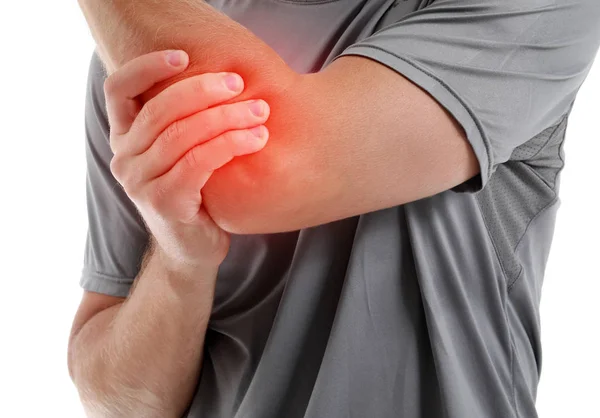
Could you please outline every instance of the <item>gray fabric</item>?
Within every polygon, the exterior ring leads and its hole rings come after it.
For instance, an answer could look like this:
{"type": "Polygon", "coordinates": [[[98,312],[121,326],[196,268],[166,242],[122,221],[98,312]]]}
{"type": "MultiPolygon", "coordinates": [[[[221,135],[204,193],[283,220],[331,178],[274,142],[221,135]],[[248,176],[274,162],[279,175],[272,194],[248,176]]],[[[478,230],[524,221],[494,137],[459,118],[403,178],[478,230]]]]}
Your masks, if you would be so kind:
{"type": "Polygon", "coordinates": [[[109,145],[109,130],[105,99],[103,92],[103,81],[106,75],[98,56],[94,54],[89,70],[85,113],[87,176],[86,188],[88,217],[88,230],[84,258],[84,266],[80,283],[85,289],[95,292],[126,296],[139,269],[139,265],[148,240],[144,224],[135,207],[111,173],[109,165],[113,154],[109,145]]]}
{"type": "MultiPolygon", "coordinates": [[[[291,233],[232,237],[231,250],[220,269],[213,311],[207,334],[203,371],[187,417],[220,418],[330,417],[479,418],[535,417],[535,398],[541,365],[539,300],[558,204],[558,177],[564,162],[562,148],[567,118],[577,91],[592,64],[600,38],[600,4],[595,0],[550,1],[484,0],[366,0],[250,0],[238,3],[223,0],[210,3],[255,32],[299,72],[315,72],[342,55],[359,54],[386,64],[427,91],[461,123],[479,160],[482,174],[457,188],[416,202],[291,233]]],[[[86,121],[87,135],[89,229],[81,285],[88,290],[125,297],[136,273],[148,237],[136,211],[107,169],[111,157],[102,91],[103,73],[96,55],[91,62],[86,121]]]]}

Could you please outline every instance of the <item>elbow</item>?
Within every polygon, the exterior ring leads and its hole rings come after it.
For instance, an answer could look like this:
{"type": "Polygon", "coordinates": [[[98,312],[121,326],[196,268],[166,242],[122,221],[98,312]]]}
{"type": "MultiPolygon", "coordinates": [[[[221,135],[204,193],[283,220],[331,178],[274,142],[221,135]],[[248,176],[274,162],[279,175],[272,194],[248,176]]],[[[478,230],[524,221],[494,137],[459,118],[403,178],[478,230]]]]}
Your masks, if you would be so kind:
{"type": "Polygon", "coordinates": [[[317,182],[321,175],[322,169],[314,165],[316,160],[313,134],[316,130],[307,128],[308,123],[304,115],[314,114],[311,89],[306,86],[305,78],[295,77],[292,81],[286,83],[285,93],[280,90],[275,94],[265,98],[271,108],[271,115],[266,124],[269,131],[269,138],[266,147],[253,154],[237,157],[232,161],[214,172],[202,190],[203,205],[216,224],[227,232],[234,234],[260,234],[285,232],[301,229],[308,221],[307,216],[317,182]]]}
{"type": "Polygon", "coordinates": [[[279,188],[257,187],[256,191],[252,193],[247,190],[240,193],[233,193],[230,188],[227,192],[218,193],[213,187],[203,191],[205,209],[217,225],[226,232],[239,235],[280,233],[298,230],[311,225],[310,216],[312,212],[305,207],[304,203],[293,198],[293,193],[279,188]]]}
{"type": "MultiPolygon", "coordinates": [[[[287,229],[285,219],[286,208],[283,203],[287,201],[288,191],[281,181],[276,181],[277,176],[272,172],[266,174],[268,164],[261,165],[262,171],[252,158],[235,161],[213,173],[209,181],[202,190],[203,202],[204,207],[215,223],[222,229],[231,234],[257,234],[283,232],[287,229]]],[[[261,159],[261,163],[265,163],[265,159],[261,159]]]]}
{"type": "Polygon", "coordinates": [[[249,211],[245,211],[217,212],[211,215],[218,226],[225,231],[231,234],[241,235],[256,234],[264,234],[282,232],[286,229],[276,217],[267,215],[263,213],[249,211]]]}
{"type": "Polygon", "coordinates": [[[227,214],[219,213],[216,215],[211,215],[218,226],[229,234],[244,235],[260,233],[261,229],[260,226],[257,230],[257,222],[251,221],[247,218],[245,219],[235,214],[227,214]]]}
{"type": "Polygon", "coordinates": [[[222,229],[228,233],[241,235],[279,232],[278,227],[280,224],[277,214],[273,209],[265,204],[267,200],[259,201],[252,196],[246,195],[220,194],[218,195],[205,195],[204,200],[204,205],[207,211],[215,223],[222,229]]]}

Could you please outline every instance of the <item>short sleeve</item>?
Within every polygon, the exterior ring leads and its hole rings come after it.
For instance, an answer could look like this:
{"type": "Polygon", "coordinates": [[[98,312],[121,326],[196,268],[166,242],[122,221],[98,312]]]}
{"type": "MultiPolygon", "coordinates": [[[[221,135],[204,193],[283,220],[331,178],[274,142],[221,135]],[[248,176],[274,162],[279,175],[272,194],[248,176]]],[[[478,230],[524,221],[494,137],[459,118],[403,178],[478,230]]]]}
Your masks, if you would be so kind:
{"type": "MultiPolygon", "coordinates": [[[[484,187],[497,165],[509,160],[513,150],[534,137],[545,129],[558,123],[570,110],[578,90],[588,73],[597,51],[600,39],[600,0],[436,0],[422,9],[391,21],[370,36],[350,46],[339,55],[360,55],[378,61],[403,75],[426,91],[453,115],[463,128],[480,164],[480,175],[457,188],[456,191],[477,191],[484,187]]],[[[385,14],[394,14],[393,7],[385,14]]]]}
{"type": "Polygon", "coordinates": [[[140,263],[148,241],[148,235],[144,223],[134,205],[110,171],[110,162],[113,155],[109,143],[109,128],[103,88],[106,75],[102,62],[94,52],[89,69],[85,110],[85,146],[87,167],[86,190],[88,218],[88,228],[85,247],[83,269],[79,284],[86,290],[125,298],[139,270],[140,263]]]}

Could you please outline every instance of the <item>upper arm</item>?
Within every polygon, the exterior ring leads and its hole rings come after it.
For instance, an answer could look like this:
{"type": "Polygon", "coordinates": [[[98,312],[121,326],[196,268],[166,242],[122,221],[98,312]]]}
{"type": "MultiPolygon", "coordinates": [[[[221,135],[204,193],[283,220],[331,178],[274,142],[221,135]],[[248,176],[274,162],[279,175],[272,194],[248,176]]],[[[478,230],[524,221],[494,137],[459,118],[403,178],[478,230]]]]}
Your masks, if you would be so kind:
{"type": "Polygon", "coordinates": [[[558,2],[551,0],[436,0],[431,5],[388,26],[345,50],[342,56],[357,55],[372,59],[396,71],[423,89],[451,114],[464,130],[478,160],[481,174],[464,186],[462,190],[478,190],[484,187],[497,165],[509,160],[513,150],[558,121],[569,111],[577,92],[591,67],[600,42],[600,3],[593,0],[570,0],[558,2]]]}
{"type": "Polygon", "coordinates": [[[513,150],[560,120],[570,109],[576,94],[591,67],[600,39],[600,3],[593,0],[571,0],[558,3],[553,0],[436,0],[430,6],[395,21],[384,16],[387,24],[374,34],[350,46],[322,72],[304,77],[308,80],[296,94],[298,100],[282,99],[281,112],[273,107],[269,121],[272,134],[267,147],[247,160],[251,162],[225,168],[229,182],[238,181],[243,185],[229,205],[218,210],[234,232],[274,232],[307,227],[416,200],[452,188],[457,191],[478,191],[484,187],[498,165],[509,160],[513,150]]]}

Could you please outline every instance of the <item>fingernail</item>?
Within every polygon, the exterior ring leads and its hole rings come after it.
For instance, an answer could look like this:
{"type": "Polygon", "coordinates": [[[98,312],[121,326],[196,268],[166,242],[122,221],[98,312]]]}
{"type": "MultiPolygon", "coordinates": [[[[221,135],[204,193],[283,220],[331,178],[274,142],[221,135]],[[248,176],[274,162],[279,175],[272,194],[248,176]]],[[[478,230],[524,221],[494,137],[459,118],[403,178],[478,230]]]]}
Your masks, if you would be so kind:
{"type": "Polygon", "coordinates": [[[251,111],[255,116],[259,117],[264,115],[264,102],[261,100],[254,100],[256,101],[251,102],[249,106],[251,111]]]}
{"type": "Polygon", "coordinates": [[[185,64],[185,63],[187,59],[187,55],[184,51],[174,50],[176,51],[171,51],[167,53],[166,59],[169,64],[175,67],[179,67],[185,64]]]}
{"type": "Polygon", "coordinates": [[[264,135],[264,126],[263,128],[262,124],[251,129],[250,130],[251,133],[257,138],[262,138],[264,135]]]}
{"type": "Polygon", "coordinates": [[[240,91],[242,87],[242,82],[243,82],[240,76],[236,74],[232,73],[227,73],[224,77],[224,81],[228,89],[235,92],[240,91]]]}

